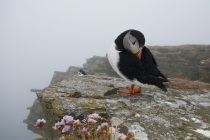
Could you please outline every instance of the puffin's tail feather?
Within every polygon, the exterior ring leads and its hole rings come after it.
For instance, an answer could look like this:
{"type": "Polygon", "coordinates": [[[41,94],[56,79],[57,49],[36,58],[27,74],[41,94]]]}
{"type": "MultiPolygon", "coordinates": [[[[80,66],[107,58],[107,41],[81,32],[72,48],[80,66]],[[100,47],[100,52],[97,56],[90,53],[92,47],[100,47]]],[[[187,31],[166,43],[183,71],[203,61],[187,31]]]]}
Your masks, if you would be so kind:
{"type": "Polygon", "coordinates": [[[160,84],[155,85],[165,92],[167,91],[167,89],[163,83],[158,83],[160,84]]]}
{"type": "Polygon", "coordinates": [[[166,76],[164,76],[159,70],[159,73],[160,77],[161,77],[167,80],[168,83],[169,81],[166,76]]]}
{"type": "Polygon", "coordinates": [[[139,76],[138,81],[149,84],[153,84],[158,82],[162,82],[160,83],[164,82],[168,82],[168,79],[167,78],[163,78],[150,75],[146,75],[148,76],[140,77],[139,76]]]}
{"type": "Polygon", "coordinates": [[[145,84],[154,85],[158,87],[162,90],[166,92],[167,90],[164,84],[162,83],[164,82],[168,82],[168,79],[166,78],[167,79],[163,78],[157,77],[150,75],[147,76],[138,78],[137,80],[145,84]]]}

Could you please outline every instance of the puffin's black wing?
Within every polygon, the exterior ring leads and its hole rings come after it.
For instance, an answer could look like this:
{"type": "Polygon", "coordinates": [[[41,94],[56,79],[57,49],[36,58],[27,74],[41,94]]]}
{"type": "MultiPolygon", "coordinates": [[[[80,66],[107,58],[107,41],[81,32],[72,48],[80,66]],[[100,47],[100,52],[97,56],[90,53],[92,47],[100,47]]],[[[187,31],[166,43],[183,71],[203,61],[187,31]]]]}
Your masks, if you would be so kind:
{"type": "Polygon", "coordinates": [[[158,65],[154,57],[150,51],[147,47],[144,47],[142,51],[142,59],[141,57],[142,62],[147,66],[144,67],[147,67],[146,74],[149,75],[159,76],[167,80],[168,81],[166,77],[159,71],[157,67],[158,65]]]}
{"type": "Polygon", "coordinates": [[[119,62],[118,67],[121,73],[127,78],[131,80],[137,79],[140,82],[144,84],[148,84],[157,86],[158,87],[164,91],[167,91],[166,87],[163,84],[163,82],[168,82],[167,78],[163,77],[161,72],[157,69],[157,64],[153,56],[151,55],[147,55],[150,53],[148,52],[147,51],[142,53],[142,58],[141,60],[139,59],[134,55],[130,53],[124,52],[122,52],[118,55],[120,55],[120,59],[119,62]]]}

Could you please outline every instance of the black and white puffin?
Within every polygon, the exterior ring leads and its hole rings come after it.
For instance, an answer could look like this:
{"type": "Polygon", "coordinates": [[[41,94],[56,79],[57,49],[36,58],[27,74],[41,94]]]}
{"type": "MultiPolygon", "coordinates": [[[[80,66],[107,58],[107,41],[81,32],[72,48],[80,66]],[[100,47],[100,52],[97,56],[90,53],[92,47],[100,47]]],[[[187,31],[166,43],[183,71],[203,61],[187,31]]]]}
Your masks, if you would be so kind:
{"type": "Polygon", "coordinates": [[[87,75],[87,73],[82,69],[81,68],[78,72],[78,75],[81,76],[87,75]]]}
{"type": "Polygon", "coordinates": [[[133,83],[131,85],[128,89],[121,89],[118,91],[125,93],[131,94],[133,93],[140,92],[142,87],[134,86],[134,84],[138,85],[143,86],[146,84],[149,85],[153,85],[160,88],[162,90],[166,92],[167,90],[164,84],[162,83],[167,82],[169,82],[167,78],[161,73],[157,67],[157,63],[154,57],[148,48],[144,46],[145,42],[145,40],[144,36],[141,32],[136,30],[130,29],[131,30],[127,30],[122,33],[116,38],[114,43],[108,51],[108,58],[109,62],[114,70],[116,71],[118,75],[127,80],[133,83]]]}

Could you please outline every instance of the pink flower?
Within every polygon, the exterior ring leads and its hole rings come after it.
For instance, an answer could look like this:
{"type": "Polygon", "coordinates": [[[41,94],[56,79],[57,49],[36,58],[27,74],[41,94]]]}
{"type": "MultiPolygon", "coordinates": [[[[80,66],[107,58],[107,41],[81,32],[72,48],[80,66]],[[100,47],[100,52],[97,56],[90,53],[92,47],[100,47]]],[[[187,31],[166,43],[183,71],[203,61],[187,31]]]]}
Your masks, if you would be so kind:
{"type": "Polygon", "coordinates": [[[107,133],[107,131],[102,129],[101,125],[100,127],[99,125],[96,131],[99,135],[103,135],[107,133]]]}
{"type": "Polygon", "coordinates": [[[73,122],[75,123],[73,123],[76,128],[79,128],[81,125],[81,123],[79,119],[78,119],[73,122]]]}
{"type": "Polygon", "coordinates": [[[35,126],[40,128],[43,127],[46,122],[46,120],[42,119],[38,119],[35,125],[35,126]]]}
{"type": "Polygon", "coordinates": [[[88,139],[90,135],[90,134],[87,130],[87,128],[83,127],[82,131],[84,134],[86,139],[88,139]]]}
{"type": "Polygon", "coordinates": [[[67,125],[66,124],[62,130],[62,133],[68,133],[70,129],[70,126],[67,125]]]}
{"type": "Polygon", "coordinates": [[[134,139],[135,137],[135,130],[129,130],[127,135],[130,139],[134,139]]]}
{"type": "Polygon", "coordinates": [[[72,124],[74,118],[71,116],[65,115],[61,121],[61,123],[68,124],[72,124]]]}
{"type": "Polygon", "coordinates": [[[97,132],[101,131],[101,126],[98,126],[97,131],[96,129],[97,132]]]}
{"type": "Polygon", "coordinates": [[[84,133],[87,132],[87,128],[85,127],[84,126],[82,130],[84,133]]]}
{"type": "Polygon", "coordinates": [[[93,119],[89,118],[87,121],[88,125],[92,125],[96,123],[97,121],[93,119]]]}
{"type": "Polygon", "coordinates": [[[126,134],[125,136],[122,132],[122,134],[119,134],[117,138],[117,140],[126,140],[126,134]]]}
{"type": "Polygon", "coordinates": [[[55,124],[53,128],[54,130],[58,130],[59,129],[66,124],[59,122],[58,122],[56,123],[55,124]]]}
{"type": "Polygon", "coordinates": [[[108,130],[109,126],[108,123],[102,123],[101,125],[101,129],[104,130],[108,130]]]}
{"type": "Polygon", "coordinates": [[[96,120],[103,118],[102,117],[98,115],[100,114],[94,113],[92,114],[88,115],[88,119],[89,118],[96,120]]]}
{"type": "Polygon", "coordinates": [[[113,134],[117,131],[116,130],[114,127],[109,127],[109,129],[107,133],[108,135],[112,135],[113,134]]]}

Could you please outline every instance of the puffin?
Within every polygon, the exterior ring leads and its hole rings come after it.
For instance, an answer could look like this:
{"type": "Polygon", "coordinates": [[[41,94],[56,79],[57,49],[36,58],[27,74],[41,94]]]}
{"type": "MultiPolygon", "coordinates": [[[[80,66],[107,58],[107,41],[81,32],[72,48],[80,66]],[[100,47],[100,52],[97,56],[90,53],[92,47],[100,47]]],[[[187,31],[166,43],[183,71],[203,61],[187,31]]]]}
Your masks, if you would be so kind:
{"type": "Polygon", "coordinates": [[[144,35],[140,31],[132,29],[130,29],[121,33],[115,40],[113,44],[109,49],[107,54],[108,60],[111,66],[118,75],[124,79],[131,82],[131,86],[127,88],[123,88],[119,89],[120,92],[130,94],[137,93],[141,91],[141,87],[145,87],[146,85],[160,88],[162,91],[166,92],[167,90],[166,86],[164,84],[165,82],[169,82],[169,80],[162,74],[158,68],[158,64],[153,55],[147,47],[145,47],[145,39],[144,35]]]}
{"type": "Polygon", "coordinates": [[[82,69],[81,68],[78,72],[78,75],[81,76],[87,75],[87,73],[82,69]]]}

